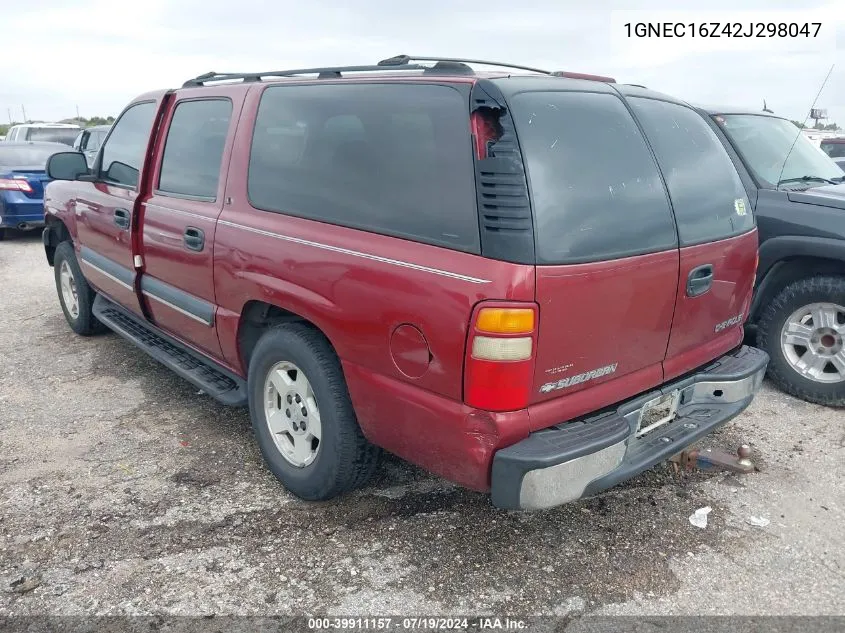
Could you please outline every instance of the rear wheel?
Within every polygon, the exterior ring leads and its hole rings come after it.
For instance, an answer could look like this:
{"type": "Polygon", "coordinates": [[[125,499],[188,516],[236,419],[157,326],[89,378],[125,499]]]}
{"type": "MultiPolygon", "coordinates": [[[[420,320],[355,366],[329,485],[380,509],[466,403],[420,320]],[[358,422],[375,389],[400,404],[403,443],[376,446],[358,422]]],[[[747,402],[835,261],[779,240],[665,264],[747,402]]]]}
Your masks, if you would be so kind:
{"type": "Polygon", "coordinates": [[[770,356],[768,375],[782,390],[808,401],[829,406],[845,406],[845,279],[838,277],[813,277],[797,281],[785,287],[765,309],[759,321],[758,343],[770,356]]]}
{"type": "Polygon", "coordinates": [[[6,235],[6,229],[4,228],[0,228],[0,241],[2,241],[5,239],[6,235]]]}
{"type": "Polygon", "coordinates": [[[54,260],[54,272],[56,285],[60,303],[66,319],[71,328],[78,334],[86,336],[101,332],[107,329],[93,316],[92,309],[96,293],[88,284],[83,275],[77,261],[72,243],[66,241],[59,244],[56,250],[54,260]]]}
{"type": "Polygon", "coordinates": [[[302,499],[316,501],[329,499],[367,483],[376,468],[380,450],[365,439],[357,422],[339,361],[327,339],[318,331],[304,324],[292,323],[269,328],[260,338],[250,360],[248,378],[249,405],[253,429],[268,467],[287,489],[302,499]]]}

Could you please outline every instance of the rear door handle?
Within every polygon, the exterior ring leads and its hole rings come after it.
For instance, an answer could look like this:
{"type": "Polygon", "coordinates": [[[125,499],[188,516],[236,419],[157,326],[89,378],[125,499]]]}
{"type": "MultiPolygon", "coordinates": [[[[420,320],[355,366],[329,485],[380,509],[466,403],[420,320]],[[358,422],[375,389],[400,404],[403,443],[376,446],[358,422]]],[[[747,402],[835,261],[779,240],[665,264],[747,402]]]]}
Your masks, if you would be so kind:
{"type": "Polygon", "coordinates": [[[203,231],[194,227],[187,227],[184,232],[183,237],[183,241],[185,245],[189,250],[198,251],[202,251],[204,247],[204,235],[203,231]]]}
{"type": "Polygon", "coordinates": [[[114,212],[114,223],[119,227],[123,229],[128,229],[130,226],[130,214],[128,210],[120,208],[116,208],[114,212]]]}
{"type": "Polygon", "coordinates": [[[687,296],[692,297],[696,297],[704,294],[711,289],[714,278],[714,269],[712,264],[706,264],[697,267],[690,271],[687,282],[686,289],[687,296]]]}

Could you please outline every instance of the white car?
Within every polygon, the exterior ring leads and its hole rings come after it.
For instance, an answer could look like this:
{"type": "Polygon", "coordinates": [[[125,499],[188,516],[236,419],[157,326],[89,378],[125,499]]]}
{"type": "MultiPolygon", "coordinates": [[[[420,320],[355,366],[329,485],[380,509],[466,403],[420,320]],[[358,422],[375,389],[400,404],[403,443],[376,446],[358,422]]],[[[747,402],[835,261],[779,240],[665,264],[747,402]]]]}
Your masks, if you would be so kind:
{"type": "Polygon", "coordinates": [[[32,141],[57,142],[72,146],[75,139],[79,132],[80,126],[73,124],[51,123],[29,123],[15,125],[10,128],[4,140],[7,142],[21,142],[32,141]]]}

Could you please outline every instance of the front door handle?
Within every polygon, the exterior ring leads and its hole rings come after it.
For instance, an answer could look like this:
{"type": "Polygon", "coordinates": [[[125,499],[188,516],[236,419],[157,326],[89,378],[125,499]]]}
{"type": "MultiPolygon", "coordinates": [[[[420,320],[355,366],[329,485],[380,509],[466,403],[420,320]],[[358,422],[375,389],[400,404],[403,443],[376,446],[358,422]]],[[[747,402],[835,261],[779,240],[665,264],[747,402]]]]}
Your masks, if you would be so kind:
{"type": "Polygon", "coordinates": [[[130,226],[130,214],[128,210],[120,208],[116,208],[114,212],[114,223],[122,229],[128,229],[130,226]]]}
{"type": "Polygon", "coordinates": [[[187,227],[184,232],[183,237],[183,241],[185,245],[189,250],[198,251],[202,251],[204,247],[204,235],[203,231],[194,227],[187,227]]]}
{"type": "Polygon", "coordinates": [[[686,288],[687,297],[696,297],[704,294],[710,290],[712,286],[714,278],[714,269],[712,264],[705,264],[695,268],[689,273],[686,288]]]}

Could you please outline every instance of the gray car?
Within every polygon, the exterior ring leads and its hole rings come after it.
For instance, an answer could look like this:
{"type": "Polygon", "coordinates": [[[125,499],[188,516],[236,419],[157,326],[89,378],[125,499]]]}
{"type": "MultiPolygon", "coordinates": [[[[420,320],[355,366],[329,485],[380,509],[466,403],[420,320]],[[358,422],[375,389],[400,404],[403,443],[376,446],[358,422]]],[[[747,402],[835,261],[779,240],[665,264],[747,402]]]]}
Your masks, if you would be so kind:
{"type": "Polygon", "coordinates": [[[73,145],[74,149],[83,152],[89,165],[93,164],[95,158],[99,149],[107,135],[111,127],[110,125],[102,125],[82,129],[74,141],[73,145]]]}

